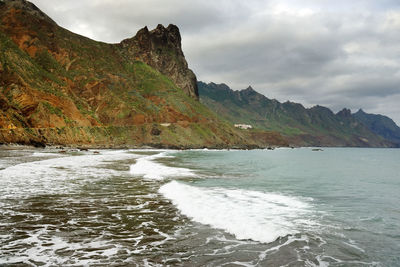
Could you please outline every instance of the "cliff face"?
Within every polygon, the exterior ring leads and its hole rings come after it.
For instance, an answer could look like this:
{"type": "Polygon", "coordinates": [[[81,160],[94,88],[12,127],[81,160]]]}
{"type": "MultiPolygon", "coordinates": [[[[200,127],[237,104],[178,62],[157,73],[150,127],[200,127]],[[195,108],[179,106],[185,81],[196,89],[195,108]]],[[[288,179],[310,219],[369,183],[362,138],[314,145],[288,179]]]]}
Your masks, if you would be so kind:
{"type": "Polygon", "coordinates": [[[123,40],[119,45],[122,49],[123,54],[130,60],[139,60],[144,62],[169,77],[179,87],[183,89],[186,94],[197,99],[198,95],[197,82],[196,77],[193,72],[189,69],[181,47],[181,38],[179,30],[177,26],[170,24],[166,29],[163,25],[159,24],[156,29],[149,31],[147,26],[140,30],[138,32],[133,38],[123,40]]]}
{"type": "Polygon", "coordinates": [[[240,91],[234,91],[224,84],[205,83],[199,82],[199,87],[200,101],[232,123],[240,123],[249,124],[256,128],[278,132],[284,135],[292,144],[304,146],[310,145],[317,146],[350,146],[373,147],[393,147],[394,145],[390,140],[386,140],[369,129],[352,115],[350,109],[344,109],[336,114],[326,107],[316,106],[308,109],[300,104],[291,102],[280,103],[279,101],[268,98],[249,87],[240,91]]]}
{"type": "Polygon", "coordinates": [[[134,145],[152,145],[168,147],[184,146],[197,147],[219,147],[231,145],[253,145],[245,135],[226,123],[221,122],[217,117],[197,100],[196,78],[188,68],[181,49],[179,29],[171,25],[166,28],[160,26],[152,31],[142,30],[133,38],[114,45],[94,41],[61,28],[34,5],[24,0],[0,0],[0,143],[49,144],[79,144],[109,146],[134,145]]]}

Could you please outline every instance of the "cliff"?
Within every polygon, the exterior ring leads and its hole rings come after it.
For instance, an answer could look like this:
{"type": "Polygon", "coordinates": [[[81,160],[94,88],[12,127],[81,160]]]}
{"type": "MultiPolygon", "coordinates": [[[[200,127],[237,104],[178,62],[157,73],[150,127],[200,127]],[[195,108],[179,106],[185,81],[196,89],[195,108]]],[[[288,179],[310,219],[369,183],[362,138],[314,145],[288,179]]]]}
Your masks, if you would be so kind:
{"type": "MultiPolygon", "coordinates": [[[[95,41],[71,32],[58,26],[55,22],[31,3],[23,0],[5,0],[0,3],[0,143],[45,144],[80,144],[96,146],[138,146],[147,145],[167,147],[217,147],[236,146],[249,147],[261,145],[260,141],[250,138],[248,133],[235,129],[228,123],[220,120],[217,116],[198,101],[196,77],[188,67],[181,48],[181,38],[178,28],[172,24],[165,28],[161,25],[149,32],[146,27],[139,31],[135,37],[125,40],[118,44],[109,44],[95,41]]],[[[278,136],[278,143],[285,144],[283,138],[278,136]]]]}
{"type": "Polygon", "coordinates": [[[372,131],[350,113],[352,112],[348,109],[344,109],[336,114],[326,107],[316,106],[308,109],[298,103],[289,102],[281,103],[277,100],[271,99],[257,92],[251,87],[238,91],[231,90],[226,84],[204,83],[199,81],[198,85],[199,89],[200,101],[212,110],[232,123],[240,123],[249,124],[259,129],[280,132],[292,145],[309,146],[346,146],[369,147],[390,147],[397,146],[390,140],[386,139],[372,131]]]}
{"type": "Polygon", "coordinates": [[[140,30],[138,32],[133,38],[123,40],[120,45],[125,56],[131,60],[140,60],[159,71],[170,78],[176,85],[184,90],[189,96],[198,98],[197,80],[195,74],[189,69],[181,47],[181,38],[179,30],[177,26],[170,24],[166,29],[163,25],[159,24],[156,29],[149,31],[147,26],[140,30]]]}

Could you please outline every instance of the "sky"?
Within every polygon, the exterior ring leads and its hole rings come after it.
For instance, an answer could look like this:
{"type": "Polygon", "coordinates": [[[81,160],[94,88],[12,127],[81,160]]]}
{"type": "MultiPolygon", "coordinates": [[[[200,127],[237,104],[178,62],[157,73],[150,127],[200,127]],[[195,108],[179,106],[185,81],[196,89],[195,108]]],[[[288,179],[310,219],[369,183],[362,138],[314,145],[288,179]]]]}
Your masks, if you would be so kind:
{"type": "Polygon", "coordinates": [[[64,28],[96,40],[112,43],[117,43],[124,39],[134,36],[138,30],[148,25],[149,29],[155,28],[157,24],[167,25],[171,23],[179,26],[182,37],[182,47],[190,68],[194,71],[198,79],[205,82],[225,83],[234,90],[245,89],[250,85],[257,91],[269,97],[283,102],[288,100],[301,103],[307,108],[318,104],[329,107],[335,112],[345,107],[355,112],[360,108],[369,113],[377,113],[389,116],[400,126],[400,1],[394,0],[188,0],[30,0],[64,28]]]}

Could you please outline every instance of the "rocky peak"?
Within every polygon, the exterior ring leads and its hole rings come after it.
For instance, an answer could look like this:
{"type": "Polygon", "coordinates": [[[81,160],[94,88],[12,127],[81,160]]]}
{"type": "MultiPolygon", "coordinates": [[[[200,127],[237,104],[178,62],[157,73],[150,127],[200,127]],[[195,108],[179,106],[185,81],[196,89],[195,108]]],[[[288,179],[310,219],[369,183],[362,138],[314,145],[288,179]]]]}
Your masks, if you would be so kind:
{"type": "Polygon", "coordinates": [[[336,116],[345,117],[351,117],[351,110],[346,108],[344,108],[336,114],[338,115],[336,116]]]}
{"type": "Polygon", "coordinates": [[[128,39],[122,41],[123,44],[129,45],[133,43],[138,43],[144,46],[147,45],[151,45],[153,49],[161,46],[166,47],[170,49],[174,49],[177,54],[183,55],[181,47],[181,38],[179,30],[177,26],[170,24],[166,29],[162,24],[158,24],[156,28],[151,31],[148,30],[147,26],[139,30],[136,35],[132,38],[128,39]]]}
{"type": "Polygon", "coordinates": [[[223,91],[231,91],[231,89],[225,84],[224,83],[218,84],[211,82],[208,84],[204,84],[207,86],[212,88],[213,89],[223,91]]]}
{"type": "Polygon", "coordinates": [[[170,24],[167,28],[160,24],[156,28],[150,31],[145,27],[138,31],[134,37],[124,40],[119,44],[123,49],[124,54],[133,60],[140,60],[151,66],[170,78],[175,84],[187,93],[190,97],[198,98],[197,79],[193,72],[189,69],[181,47],[181,36],[178,27],[172,24],[170,24]]]}
{"type": "Polygon", "coordinates": [[[250,85],[245,89],[242,91],[251,92],[255,92],[255,91],[250,85]]]}
{"type": "Polygon", "coordinates": [[[25,0],[0,0],[0,8],[4,6],[9,10],[11,9],[20,10],[24,11],[33,16],[40,19],[49,21],[50,22],[55,23],[53,20],[40,10],[37,6],[30,2],[25,0]]]}
{"type": "Polygon", "coordinates": [[[354,114],[366,114],[361,108],[354,114]]]}
{"type": "Polygon", "coordinates": [[[170,24],[166,29],[163,25],[159,24],[158,25],[155,29],[150,32],[151,36],[157,41],[164,45],[167,44],[167,45],[175,48],[177,53],[179,53],[183,55],[181,48],[181,36],[178,27],[172,24],[170,24]]]}
{"type": "Polygon", "coordinates": [[[258,93],[250,86],[247,87],[247,88],[240,91],[239,90],[240,95],[247,96],[253,95],[257,95],[258,93]]]}

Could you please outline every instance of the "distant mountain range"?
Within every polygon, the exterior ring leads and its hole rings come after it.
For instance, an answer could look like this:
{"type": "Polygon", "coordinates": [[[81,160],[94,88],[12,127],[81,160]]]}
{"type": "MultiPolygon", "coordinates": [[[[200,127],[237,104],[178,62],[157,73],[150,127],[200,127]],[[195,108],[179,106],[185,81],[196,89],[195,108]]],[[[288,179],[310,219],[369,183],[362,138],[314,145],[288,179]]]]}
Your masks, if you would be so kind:
{"type": "Polygon", "coordinates": [[[368,127],[371,131],[388,140],[400,146],[400,129],[393,120],[386,116],[378,114],[370,114],[366,113],[361,109],[357,111],[357,112],[353,114],[354,117],[368,127]]]}
{"type": "Polygon", "coordinates": [[[354,114],[348,109],[344,109],[336,114],[326,107],[316,106],[308,109],[297,103],[289,102],[281,103],[274,99],[270,99],[250,88],[238,91],[231,90],[226,84],[221,84],[198,82],[198,88],[201,102],[218,114],[233,124],[249,124],[256,128],[272,131],[276,131],[282,134],[294,145],[332,146],[351,146],[396,147],[400,146],[400,129],[390,118],[380,115],[367,114],[361,110],[354,114]]]}

